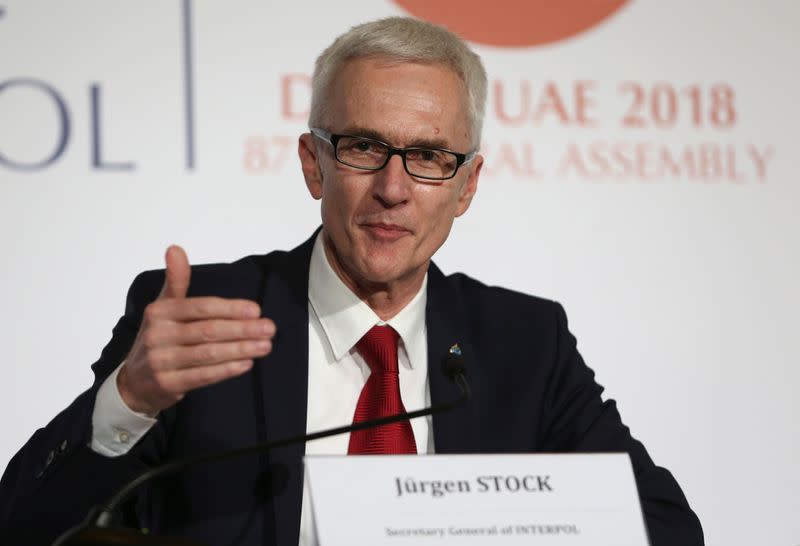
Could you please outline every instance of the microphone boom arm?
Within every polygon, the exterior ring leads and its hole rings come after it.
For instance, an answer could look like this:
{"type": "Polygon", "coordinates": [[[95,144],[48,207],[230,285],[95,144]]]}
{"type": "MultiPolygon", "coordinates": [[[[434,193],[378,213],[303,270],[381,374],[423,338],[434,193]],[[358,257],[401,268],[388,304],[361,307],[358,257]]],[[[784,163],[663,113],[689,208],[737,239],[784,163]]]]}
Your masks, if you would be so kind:
{"type": "Polygon", "coordinates": [[[467,401],[471,396],[471,391],[461,368],[452,375],[462,394],[458,398],[444,403],[414,411],[401,413],[367,421],[315,432],[310,434],[303,434],[221,453],[197,456],[166,463],[145,471],[129,482],[112,497],[108,500],[94,522],[97,527],[105,528],[111,525],[114,510],[138,487],[143,483],[163,475],[197,466],[257,453],[298,443],[311,441],[327,437],[421,417],[450,410],[467,401]]]}

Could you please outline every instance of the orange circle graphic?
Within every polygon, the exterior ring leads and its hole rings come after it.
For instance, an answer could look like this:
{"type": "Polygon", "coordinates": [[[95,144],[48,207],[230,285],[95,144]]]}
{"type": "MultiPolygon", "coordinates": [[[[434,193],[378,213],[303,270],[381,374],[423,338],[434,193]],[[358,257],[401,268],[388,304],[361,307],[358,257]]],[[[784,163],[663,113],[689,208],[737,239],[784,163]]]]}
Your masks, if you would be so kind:
{"type": "Polygon", "coordinates": [[[629,0],[501,0],[479,1],[433,0],[394,0],[396,4],[415,16],[443,26],[472,42],[488,45],[510,47],[522,47],[546,44],[571,37],[596,25],[621,8],[629,0]]]}

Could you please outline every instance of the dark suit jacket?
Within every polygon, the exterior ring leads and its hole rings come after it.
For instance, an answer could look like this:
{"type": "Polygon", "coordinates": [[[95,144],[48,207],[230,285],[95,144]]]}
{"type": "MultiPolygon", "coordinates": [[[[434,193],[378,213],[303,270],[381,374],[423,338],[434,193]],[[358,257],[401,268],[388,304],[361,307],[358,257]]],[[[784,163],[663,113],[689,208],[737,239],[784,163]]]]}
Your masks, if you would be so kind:
{"type": "MultiPolygon", "coordinates": [[[[112,338],[93,367],[96,382],[48,425],[37,432],[10,462],[0,484],[0,544],[47,544],[62,531],[82,520],[91,506],[106,500],[115,489],[148,467],[170,459],[230,449],[304,433],[306,425],[308,337],[307,290],[312,239],[292,251],[245,258],[235,263],[193,267],[190,294],[254,299],[279,328],[272,352],[244,376],[189,393],[179,404],[161,414],[157,425],[125,456],[107,459],[89,449],[93,404],[98,387],[128,353],[146,305],[156,297],[163,281],[163,272],[145,272],[136,278],[128,294],[126,312],[114,328],[112,338]]],[[[473,397],[466,406],[432,418],[436,453],[629,452],[653,546],[702,545],[702,528],[670,472],[654,465],[645,450],[622,423],[613,401],[601,401],[602,389],[577,352],[575,338],[568,332],[565,314],[557,303],[482,284],[460,273],[445,277],[435,265],[430,265],[426,312],[431,400],[435,404],[458,395],[436,366],[452,343],[462,346],[473,397]]],[[[135,499],[124,506],[120,518],[163,534],[191,537],[210,544],[297,545],[301,505],[303,444],[169,476],[142,487],[135,499]]]]}

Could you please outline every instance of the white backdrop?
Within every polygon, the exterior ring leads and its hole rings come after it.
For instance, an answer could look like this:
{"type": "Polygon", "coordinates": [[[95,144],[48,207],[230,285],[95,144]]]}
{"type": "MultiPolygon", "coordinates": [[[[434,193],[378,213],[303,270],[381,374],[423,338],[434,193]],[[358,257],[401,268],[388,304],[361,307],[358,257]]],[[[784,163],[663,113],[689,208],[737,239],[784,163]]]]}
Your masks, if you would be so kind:
{"type": "MultiPolygon", "coordinates": [[[[582,353],[656,462],[672,470],[701,518],[709,545],[800,544],[797,496],[800,485],[797,386],[800,376],[794,341],[800,300],[799,188],[795,174],[798,79],[796,30],[800,4],[779,0],[757,2],[634,0],[584,32],[531,46],[544,26],[532,1],[524,14],[498,0],[485,3],[458,2],[453,10],[471,20],[506,13],[509,26],[530,29],[530,41],[520,45],[474,43],[490,73],[490,97],[485,138],[486,166],[475,202],[436,259],[445,271],[463,270],[484,281],[559,300],[565,305],[582,353]]],[[[4,357],[0,374],[1,469],[31,434],[91,383],[90,366],[123,310],[125,290],[137,271],[160,266],[164,247],[175,241],[185,246],[193,262],[233,260],[242,255],[293,246],[306,238],[319,221],[317,206],[306,194],[293,148],[304,127],[312,59],[332,38],[353,24],[380,16],[409,13],[392,0],[328,3],[186,0],[136,2],[0,0],[0,329],[4,357]]],[[[583,12],[569,8],[565,21],[583,12]]]]}

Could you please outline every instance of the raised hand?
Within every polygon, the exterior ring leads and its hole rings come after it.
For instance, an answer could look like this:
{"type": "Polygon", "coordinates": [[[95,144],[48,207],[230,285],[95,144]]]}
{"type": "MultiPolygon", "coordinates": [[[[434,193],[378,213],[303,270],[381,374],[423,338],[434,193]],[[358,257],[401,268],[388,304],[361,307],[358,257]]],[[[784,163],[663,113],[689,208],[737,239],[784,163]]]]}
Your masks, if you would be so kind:
{"type": "Polygon", "coordinates": [[[166,253],[166,275],[164,285],[158,298],[146,307],[140,329],[117,379],[120,395],[130,409],[153,416],[176,403],[189,391],[246,373],[253,366],[253,359],[268,354],[271,350],[276,325],[270,319],[260,318],[260,306],[253,301],[208,297],[186,297],[190,281],[191,269],[185,252],[180,246],[170,246],[166,253]]]}

